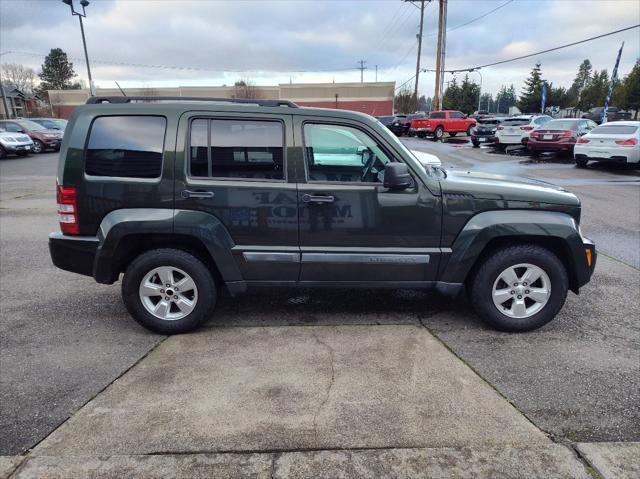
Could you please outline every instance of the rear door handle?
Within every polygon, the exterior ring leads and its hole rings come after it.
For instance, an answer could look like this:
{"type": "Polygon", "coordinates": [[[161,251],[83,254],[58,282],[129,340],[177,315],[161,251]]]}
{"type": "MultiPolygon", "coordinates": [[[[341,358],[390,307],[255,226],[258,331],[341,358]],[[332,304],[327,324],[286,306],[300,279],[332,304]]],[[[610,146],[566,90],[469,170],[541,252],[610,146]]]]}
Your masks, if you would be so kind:
{"type": "Polygon", "coordinates": [[[332,203],[335,201],[335,197],[331,195],[316,195],[304,194],[302,197],[302,201],[306,203],[314,203],[318,204],[323,203],[332,203]]]}
{"type": "Polygon", "coordinates": [[[186,199],[190,198],[203,199],[207,199],[214,198],[215,194],[214,192],[208,191],[199,191],[183,190],[181,193],[182,198],[186,199]]]}

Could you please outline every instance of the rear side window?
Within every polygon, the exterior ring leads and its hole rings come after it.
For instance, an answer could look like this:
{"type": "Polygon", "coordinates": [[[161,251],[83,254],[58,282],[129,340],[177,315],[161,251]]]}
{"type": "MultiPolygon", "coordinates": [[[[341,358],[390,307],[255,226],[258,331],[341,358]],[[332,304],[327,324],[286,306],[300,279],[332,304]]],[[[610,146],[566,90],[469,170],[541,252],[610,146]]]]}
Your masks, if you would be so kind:
{"type": "Polygon", "coordinates": [[[430,112],[429,118],[434,119],[442,119],[446,117],[445,113],[443,112],[432,112],[431,114],[430,112]]]}
{"type": "Polygon", "coordinates": [[[166,118],[157,116],[105,116],[95,118],[91,128],[85,156],[85,171],[88,175],[97,176],[143,178],[156,178],[161,175],[163,150],[166,127],[166,118]]]}
{"type": "Polygon", "coordinates": [[[279,121],[246,120],[240,119],[194,119],[191,124],[190,143],[190,173],[191,177],[240,178],[264,180],[284,180],[284,133],[283,124],[279,121]]]}

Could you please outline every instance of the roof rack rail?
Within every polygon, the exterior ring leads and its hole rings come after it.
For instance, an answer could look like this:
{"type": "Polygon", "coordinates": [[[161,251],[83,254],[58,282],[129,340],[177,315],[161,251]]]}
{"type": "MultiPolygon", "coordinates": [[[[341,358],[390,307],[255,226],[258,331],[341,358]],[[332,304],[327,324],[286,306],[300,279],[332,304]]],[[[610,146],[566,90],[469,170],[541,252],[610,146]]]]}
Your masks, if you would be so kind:
{"type": "Polygon", "coordinates": [[[229,98],[190,97],[184,96],[92,96],[86,102],[86,104],[97,104],[106,103],[119,104],[135,102],[168,101],[185,101],[190,102],[194,101],[213,102],[220,102],[242,104],[248,104],[266,107],[277,107],[284,106],[292,108],[298,108],[298,105],[293,102],[285,100],[269,100],[251,99],[229,98]]]}

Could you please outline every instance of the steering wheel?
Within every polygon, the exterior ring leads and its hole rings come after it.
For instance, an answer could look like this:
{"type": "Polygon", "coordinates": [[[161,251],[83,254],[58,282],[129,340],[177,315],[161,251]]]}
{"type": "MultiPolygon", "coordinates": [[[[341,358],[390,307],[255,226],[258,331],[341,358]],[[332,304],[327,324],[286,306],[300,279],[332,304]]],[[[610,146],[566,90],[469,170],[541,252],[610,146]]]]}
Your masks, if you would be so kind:
{"type": "Polygon", "coordinates": [[[369,175],[374,164],[376,157],[374,153],[370,150],[367,150],[369,154],[369,157],[368,157],[363,169],[363,172],[360,179],[361,182],[366,182],[369,175]]]}

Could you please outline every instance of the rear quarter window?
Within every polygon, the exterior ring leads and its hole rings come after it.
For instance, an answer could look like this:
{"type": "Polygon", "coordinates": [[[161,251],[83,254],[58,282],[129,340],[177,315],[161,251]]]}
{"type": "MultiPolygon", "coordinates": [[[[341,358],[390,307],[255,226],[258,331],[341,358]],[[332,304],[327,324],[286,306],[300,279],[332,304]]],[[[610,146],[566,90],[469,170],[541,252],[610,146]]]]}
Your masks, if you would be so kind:
{"type": "Polygon", "coordinates": [[[140,178],[158,178],[161,174],[164,143],[167,122],[165,117],[155,116],[133,115],[129,116],[106,116],[98,117],[93,121],[90,131],[85,154],[85,171],[87,175],[98,176],[140,178]]]}

